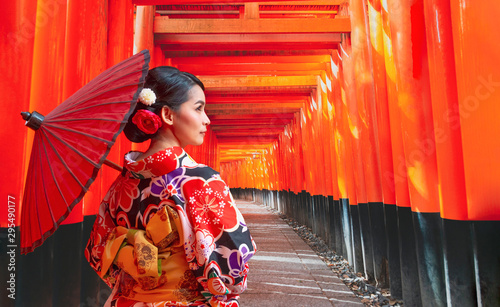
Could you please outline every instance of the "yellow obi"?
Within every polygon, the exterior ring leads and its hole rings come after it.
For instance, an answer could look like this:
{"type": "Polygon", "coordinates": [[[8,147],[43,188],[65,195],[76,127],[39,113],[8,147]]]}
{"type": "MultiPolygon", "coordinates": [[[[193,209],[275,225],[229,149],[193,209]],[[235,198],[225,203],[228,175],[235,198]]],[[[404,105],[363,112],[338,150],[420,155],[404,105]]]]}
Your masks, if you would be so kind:
{"type": "Polygon", "coordinates": [[[116,300],[117,305],[130,305],[131,300],[149,303],[170,301],[177,304],[199,302],[206,301],[199,291],[203,289],[189,268],[184,251],[183,245],[179,239],[182,235],[182,229],[179,217],[175,209],[165,205],[152,217],[146,226],[146,230],[130,229],[120,226],[116,227],[113,234],[109,236],[102,259],[102,278],[113,263],[123,271],[116,280],[115,288],[109,301],[116,300]]]}

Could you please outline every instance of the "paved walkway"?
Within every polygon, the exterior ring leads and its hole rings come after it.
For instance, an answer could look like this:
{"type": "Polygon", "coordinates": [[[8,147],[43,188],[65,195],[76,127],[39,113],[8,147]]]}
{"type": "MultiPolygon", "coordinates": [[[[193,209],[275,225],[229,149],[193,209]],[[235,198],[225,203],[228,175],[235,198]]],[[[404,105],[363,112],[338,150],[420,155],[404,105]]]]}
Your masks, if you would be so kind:
{"type": "Polygon", "coordinates": [[[240,302],[241,307],[299,307],[303,306],[324,307],[360,307],[364,305],[353,293],[294,231],[291,227],[276,214],[270,211],[263,206],[248,201],[236,200],[237,205],[245,218],[249,229],[257,245],[258,252],[249,262],[250,268],[248,279],[248,289],[241,295],[240,302]]]}

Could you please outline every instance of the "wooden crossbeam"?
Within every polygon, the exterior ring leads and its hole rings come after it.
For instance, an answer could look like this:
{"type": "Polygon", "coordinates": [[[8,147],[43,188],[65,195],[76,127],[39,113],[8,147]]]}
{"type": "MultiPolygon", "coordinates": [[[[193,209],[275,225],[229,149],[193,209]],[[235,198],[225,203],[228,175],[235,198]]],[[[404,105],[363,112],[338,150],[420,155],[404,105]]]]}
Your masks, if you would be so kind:
{"type": "MultiPolygon", "coordinates": [[[[235,0],[132,0],[132,3],[138,5],[177,5],[200,4],[212,4],[235,3],[235,0]]],[[[320,1],[316,0],[307,1],[301,0],[275,1],[277,0],[238,0],[237,3],[250,3],[254,2],[265,3],[271,5],[282,5],[291,3],[297,5],[337,5],[341,4],[345,2],[345,0],[324,0],[320,1]]]]}
{"type": "Polygon", "coordinates": [[[276,56],[240,56],[236,57],[230,56],[215,56],[193,57],[180,57],[172,58],[172,64],[177,65],[191,64],[192,65],[208,64],[213,65],[231,63],[237,62],[242,64],[265,63],[330,63],[330,55],[314,55],[292,56],[293,55],[285,56],[274,55],[276,56]]]}
{"type": "Polygon", "coordinates": [[[156,13],[163,15],[214,15],[218,15],[235,14],[239,15],[240,12],[237,10],[183,10],[185,11],[177,10],[156,10],[156,13]]]}
{"type": "Polygon", "coordinates": [[[165,57],[170,57],[176,54],[180,54],[195,53],[199,52],[203,53],[218,52],[231,52],[235,55],[240,54],[249,54],[253,52],[280,52],[286,50],[297,50],[304,51],[313,50],[320,54],[329,54],[333,50],[338,49],[339,42],[334,40],[329,41],[303,42],[280,42],[276,43],[270,42],[255,42],[241,43],[229,42],[213,43],[209,42],[191,43],[184,43],[160,44],[165,57]]]}
{"type": "Polygon", "coordinates": [[[284,124],[267,124],[261,123],[263,124],[248,123],[252,125],[236,126],[232,126],[220,125],[212,127],[212,131],[234,131],[238,130],[253,131],[261,129],[275,130],[279,129],[278,130],[282,131],[284,127],[284,124]]]}
{"type": "Polygon", "coordinates": [[[295,102],[299,102],[306,101],[307,97],[299,96],[293,96],[281,97],[277,95],[274,97],[265,98],[249,97],[243,97],[239,98],[229,97],[228,98],[224,97],[207,97],[206,101],[209,105],[216,104],[220,104],[237,103],[241,104],[256,103],[278,103],[295,102]]]}
{"type": "MultiPolygon", "coordinates": [[[[227,120],[213,119],[213,116],[208,115],[211,121],[211,127],[247,127],[254,128],[252,127],[271,126],[283,126],[291,122],[292,119],[287,116],[282,117],[278,117],[270,119],[254,119],[250,117],[240,117],[236,120],[230,120],[232,121],[227,120]]],[[[252,115],[252,113],[248,113],[248,115],[252,115]]]]}
{"type": "Polygon", "coordinates": [[[233,136],[225,137],[221,136],[217,138],[218,142],[222,142],[228,144],[241,144],[239,145],[255,143],[258,144],[264,144],[273,142],[278,140],[279,136],[278,135],[280,134],[275,134],[273,135],[263,135],[256,137],[251,137],[233,136]]]}
{"type": "Polygon", "coordinates": [[[244,130],[238,131],[234,130],[228,131],[219,131],[215,134],[219,137],[240,136],[248,137],[265,136],[274,135],[278,134],[284,130],[282,129],[275,129],[273,130],[258,130],[254,131],[250,130],[244,130]]]}
{"type": "Polygon", "coordinates": [[[219,147],[221,151],[222,152],[241,151],[251,151],[249,150],[256,151],[262,151],[267,149],[269,148],[265,145],[261,144],[250,144],[246,146],[235,146],[228,144],[220,144],[219,147]]]}
{"type": "Polygon", "coordinates": [[[269,56],[318,56],[329,55],[335,50],[325,49],[313,49],[309,48],[291,49],[278,49],[276,48],[264,49],[240,50],[232,48],[213,50],[191,50],[176,48],[179,50],[169,50],[170,45],[164,46],[160,44],[163,53],[166,58],[189,58],[193,59],[199,57],[229,57],[236,56],[240,57],[245,56],[254,56],[258,57],[269,56]]]}
{"type": "Polygon", "coordinates": [[[207,100],[215,101],[228,102],[237,100],[242,102],[259,101],[264,101],[287,100],[301,100],[305,98],[309,97],[309,92],[303,92],[305,93],[297,92],[287,92],[265,93],[254,93],[253,91],[249,91],[244,93],[221,93],[210,91],[206,91],[205,95],[206,95],[207,100]]]}
{"type": "Polygon", "coordinates": [[[284,76],[289,75],[293,76],[309,74],[310,75],[319,75],[327,69],[327,63],[296,63],[256,64],[244,64],[233,63],[229,64],[224,64],[206,65],[208,64],[191,65],[187,64],[177,65],[177,68],[183,71],[187,71],[197,75],[240,75],[244,76],[251,75],[279,75],[284,76]]]}
{"type": "Polygon", "coordinates": [[[236,34],[232,33],[212,33],[207,33],[202,34],[194,33],[155,33],[155,43],[160,44],[169,44],[173,45],[182,43],[185,44],[201,44],[216,43],[220,44],[225,43],[238,43],[242,44],[257,43],[261,44],[264,43],[317,43],[327,41],[336,42],[340,42],[341,37],[340,33],[255,33],[240,33],[236,34]]]}
{"type": "Polygon", "coordinates": [[[229,115],[250,114],[275,113],[280,114],[278,113],[289,112],[297,112],[302,108],[265,108],[267,109],[255,110],[245,109],[215,110],[207,110],[207,112],[206,112],[209,117],[215,115],[229,115]]]}
{"type": "Polygon", "coordinates": [[[214,120],[210,119],[211,121],[211,125],[214,129],[221,127],[249,127],[251,128],[256,127],[256,128],[265,126],[274,127],[282,127],[290,122],[290,119],[285,118],[281,119],[265,120],[250,119],[244,120],[240,119],[231,121],[221,120],[214,120]]]}
{"type": "MultiPolygon", "coordinates": [[[[196,65],[198,64],[182,64],[177,66],[178,69],[186,71],[196,71],[207,70],[207,68],[219,71],[287,71],[299,71],[322,70],[326,70],[326,63],[255,63],[247,64],[233,63],[228,64],[213,64],[208,67],[204,64],[196,65]]],[[[233,59],[236,61],[238,59],[233,59]]]]}
{"type": "Polygon", "coordinates": [[[207,99],[219,99],[217,98],[226,99],[252,99],[252,98],[257,100],[262,99],[274,99],[277,97],[283,97],[283,99],[296,99],[292,97],[306,98],[310,96],[310,91],[306,89],[297,88],[289,87],[285,87],[280,90],[276,87],[277,91],[258,91],[253,88],[246,91],[240,92],[235,92],[219,91],[212,88],[207,89],[205,92],[207,99]]]}
{"type": "Polygon", "coordinates": [[[269,5],[306,5],[310,6],[325,5],[338,5],[342,4],[346,2],[346,0],[323,0],[317,1],[319,0],[303,1],[294,1],[292,0],[290,4],[289,2],[291,1],[257,1],[260,2],[267,2],[264,4],[269,5]]]}
{"type": "Polygon", "coordinates": [[[172,19],[162,16],[157,16],[154,21],[154,32],[157,33],[221,33],[259,33],[346,33],[351,31],[350,19],[346,18],[326,19],[301,18],[291,19],[194,19],[172,19]]]}
{"type": "Polygon", "coordinates": [[[307,75],[305,76],[258,76],[236,77],[224,77],[198,76],[204,84],[206,88],[227,88],[248,87],[278,87],[276,88],[293,86],[302,87],[315,87],[318,83],[318,77],[307,75]]]}
{"type": "Polygon", "coordinates": [[[274,113],[252,114],[248,114],[243,117],[239,116],[235,116],[228,114],[215,115],[211,116],[210,117],[211,120],[223,120],[238,119],[243,118],[247,120],[263,119],[274,120],[278,120],[293,119],[294,115],[293,111],[288,113],[282,113],[278,114],[274,113]]]}
{"type": "Polygon", "coordinates": [[[305,105],[303,102],[286,102],[282,103],[250,103],[244,104],[236,103],[214,104],[206,104],[206,113],[219,110],[258,110],[260,111],[268,109],[273,109],[280,108],[284,109],[289,108],[293,109],[300,108],[305,105]]]}
{"type": "Polygon", "coordinates": [[[181,69],[192,73],[196,75],[215,76],[238,76],[261,75],[284,76],[301,76],[306,72],[311,75],[320,76],[325,70],[312,70],[308,71],[300,70],[291,70],[287,71],[275,70],[270,71],[262,70],[264,71],[246,70],[227,70],[223,71],[219,70],[213,70],[206,68],[201,70],[197,70],[181,69]]]}
{"type": "Polygon", "coordinates": [[[275,131],[283,131],[284,128],[286,124],[284,123],[272,125],[268,124],[262,124],[256,124],[254,129],[251,128],[253,127],[243,126],[221,126],[223,125],[213,126],[211,129],[216,132],[238,131],[248,131],[261,130],[265,130],[269,129],[275,131]]]}

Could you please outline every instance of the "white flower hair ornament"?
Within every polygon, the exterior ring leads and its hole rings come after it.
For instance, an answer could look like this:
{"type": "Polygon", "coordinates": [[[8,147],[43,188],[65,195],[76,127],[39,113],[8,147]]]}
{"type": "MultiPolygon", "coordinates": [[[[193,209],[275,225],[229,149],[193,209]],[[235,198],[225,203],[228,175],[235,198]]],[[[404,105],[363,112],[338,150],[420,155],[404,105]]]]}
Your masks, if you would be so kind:
{"type": "Polygon", "coordinates": [[[143,104],[149,106],[150,106],[155,103],[156,99],[156,96],[154,92],[149,88],[143,88],[140,93],[139,96],[139,101],[143,104]]]}

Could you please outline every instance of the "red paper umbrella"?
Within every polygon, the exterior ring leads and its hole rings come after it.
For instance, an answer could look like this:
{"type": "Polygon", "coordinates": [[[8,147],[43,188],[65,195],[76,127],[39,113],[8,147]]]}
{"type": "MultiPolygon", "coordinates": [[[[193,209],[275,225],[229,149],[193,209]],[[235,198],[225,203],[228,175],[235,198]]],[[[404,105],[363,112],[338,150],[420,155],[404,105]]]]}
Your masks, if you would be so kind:
{"type": "Polygon", "coordinates": [[[80,202],[99,171],[117,137],[122,131],[136,105],[139,93],[142,89],[148,70],[150,56],[147,50],[141,52],[103,72],[44,117],[36,112],[31,113],[23,112],[22,114],[27,126],[36,130],[24,192],[21,219],[21,253],[26,254],[42,244],[46,238],[53,234],[58,227],[69,214],[76,204],[80,202]]]}

